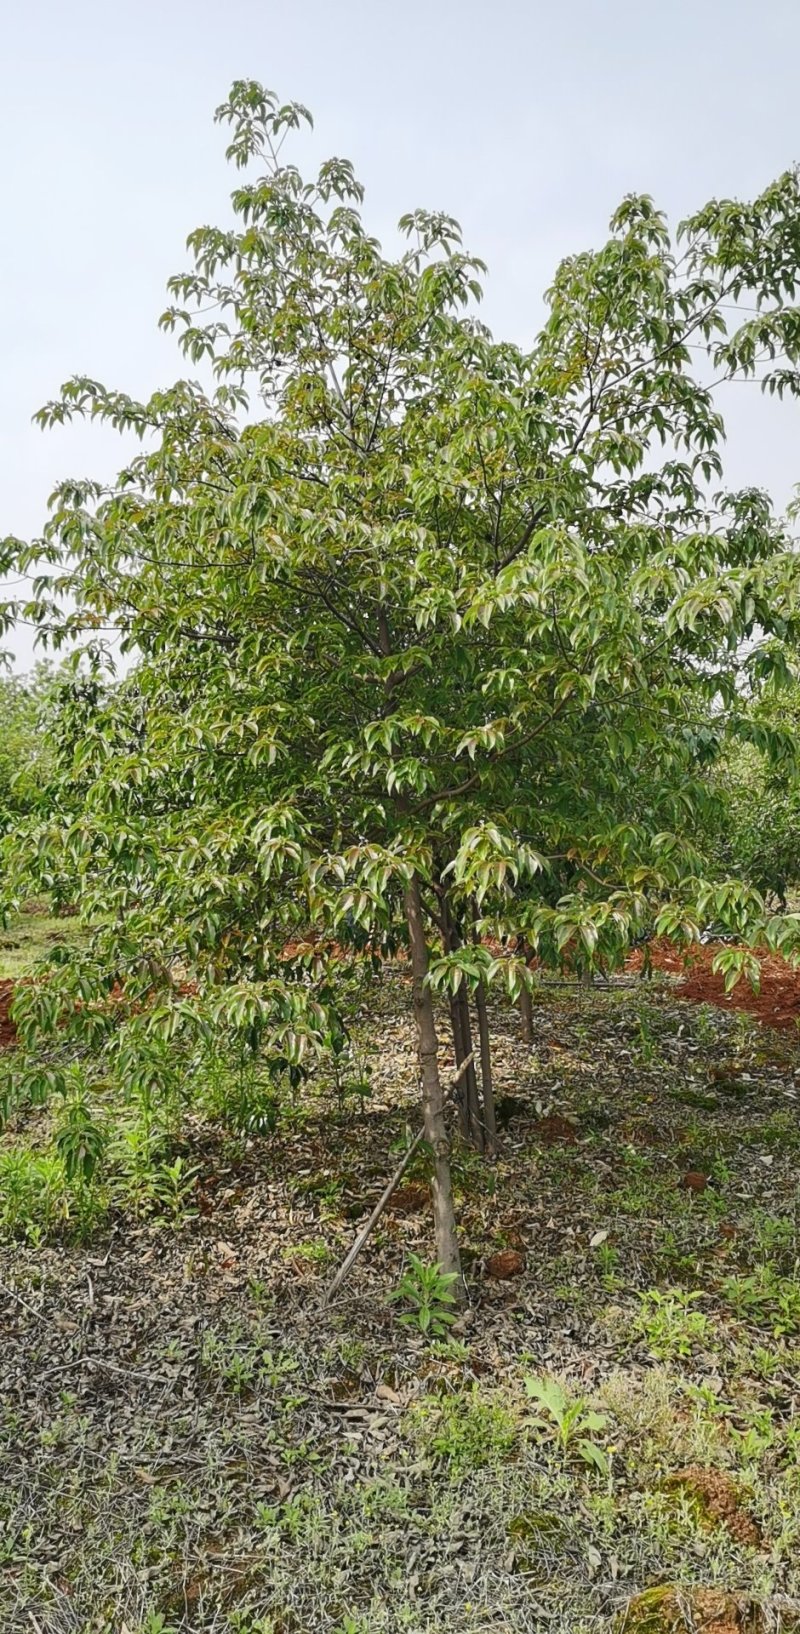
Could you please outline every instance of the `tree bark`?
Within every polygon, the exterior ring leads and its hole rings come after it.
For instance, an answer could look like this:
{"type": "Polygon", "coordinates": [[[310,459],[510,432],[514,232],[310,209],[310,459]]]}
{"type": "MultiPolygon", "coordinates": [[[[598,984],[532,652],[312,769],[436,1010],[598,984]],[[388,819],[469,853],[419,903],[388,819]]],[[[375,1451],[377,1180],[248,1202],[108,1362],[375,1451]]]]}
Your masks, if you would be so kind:
{"type": "Polygon", "coordinates": [[[525,1042],[530,1045],[534,1043],[533,1010],[531,996],[527,986],[523,986],[520,993],[519,1005],[522,1022],[523,1037],[525,1042]]]}
{"type": "MultiPolygon", "coordinates": [[[[342,1263],[325,1295],[325,1303],[329,1302],[336,1294],[365,1245],[386,1208],[402,1176],[424,1137],[425,1131],[423,1126],[410,1144],[386,1186],[368,1219],[342,1263]]],[[[454,1098],[461,1078],[468,1067],[465,1061],[451,1081],[449,1087],[449,1098],[454,1098]]]]}
{"type": "MultiPolygon", "coordinates": [[[[476,989],[476,1008],[480,1049],[482,1105],[482,1149],[494,1155],[497,1142],[497,1131],[491,1053],[491,1044],[487,1002],[486,982],[481,978],[476,989]]],[[[472,902],[472,939],[475,946],[481,948],[478,904],[472,902]]]]}
{"type": "MultiPolygon", "coordinates": [[[[523,985],[519,998],[519,1006],[522,1023],[523,1039],[527,1044],[532,1045],[534,1041],[533,1011],[531,995],[527,987],[523,985]]],[[[517,952],[527,959],[527,950],[523,939],[519,938],[517,944],[517,952]]]]}
{"type": "Polygon", "coordinates": [[[491,1058],[490,1037],[486,999],[485,983],[482,979],[477,986],[476,1001],[480,1047],[481,1077],[483,1112],[483,1148],[492,1154],[496,1151],[497,1141],[497,1130],[491,1058]]]}
{"type": "MultiPolygon", "coordinates": [[[[466,1111],[467,1136],[479,1151],[484,1149],[484,1134],[480,1111],[477,1076],[474,1065],[466,1072],[464,1082],[464,1100],[466,1111]]],[[[473,1052],[471,1020],[467,984],[462,980],[456,998],[460,1014],[464,1058],[473,1052]]]]}
{"type": "MultiPolygon", "coordinates": [[[[481,1151],[484,1145],[483,1126],[480,1113],[477,1078],[474,1065],[470,1065],[464,1076],[459,1104],[461,1134],[481,1151]]],[[[463,980],[450,1001],[450,1012],[456,1062],[458,1066],[473,1053],[471,1022],[466,984],[463,980]]],[[[457,948],[461,941],[458,927],[451,915],[446,889],[442,885],[440,892],[444,952],[450,952],[457,948]]]]}
{"type": "MultiPolygon", "coordinates": [[[[449,1000],[449,1009],[456,1067],[460,1067],[469,1052],[465,1047],[462,1026],[462,1013],[456,994],[451,994],[449,1000]]],[[[470,1136],[469,1097],[468,1089],[462,1078],[458,1101],[459,1121],[462,1137],[467,1141],[470,1136]]]]}
{"type": "Polygon", "coordinates": [[[413,1000],[422,1086],[422,1106],[425,1137],[433,1153],[433,1172],[431,1182],[437,1261],[445,1273],[455,1273],[458,1280],[454,1287],[463,1299],[464,1293],[455,1217],[449,1156],[449,1142],[444,1112],[444,1094],[438,1070],[437,1039],[431,994],[426,984],[427,954],[419,878],[415,873],[405,889],[404,904],[409,934],[413,1000]]]}

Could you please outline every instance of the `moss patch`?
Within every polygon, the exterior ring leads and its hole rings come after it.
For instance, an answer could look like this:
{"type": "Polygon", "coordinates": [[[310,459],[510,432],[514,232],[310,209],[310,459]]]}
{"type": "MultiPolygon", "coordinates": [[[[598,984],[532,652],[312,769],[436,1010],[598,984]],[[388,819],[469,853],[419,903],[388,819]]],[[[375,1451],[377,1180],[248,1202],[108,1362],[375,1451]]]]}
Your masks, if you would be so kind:
{"type": "Polygon", "coordinates": [[[690,1465],[670,1475],[664,1483],[665,1490],[683,1492],[689,1497],[700,1521],[708,1527],[724,1526],[736,1542],[752,1547],[759,1547],[762,1541],[758,1526],[744,1510],[736,1484],[727,1472],[690,1465]]]}
{"type": "Polygon", "coordinates": [[[710,1588],[685,1589],[672,1586],[661,1586],[646,1591],[630,1600],[617,1622],[615,1634],[694,1634],[701,1629],[707,1634],[793,1634],[800,1629],[800,1612],[782,1607],[779,1602],[763,1603],[710,1588]]]}

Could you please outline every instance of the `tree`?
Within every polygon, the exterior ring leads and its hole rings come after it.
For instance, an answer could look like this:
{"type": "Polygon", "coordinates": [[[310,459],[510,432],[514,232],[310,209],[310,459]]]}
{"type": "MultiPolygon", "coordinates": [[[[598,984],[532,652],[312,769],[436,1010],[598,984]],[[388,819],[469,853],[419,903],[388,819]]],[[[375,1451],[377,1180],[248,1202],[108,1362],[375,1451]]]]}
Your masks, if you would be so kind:
{"type": "Polygon", "coordinates": [[[51,666],[40,663],[30,676],[8,675],[0,679],[0,831],[7,829],[22,815],[41,805],[50,773],[50,759],[46,744],[46,723],[53,705],[55,682],[51,666]]]}
{"type": "Polygon", "coordinates": [[[722,871],[738,875],[785,911],[788,893],[800,883],[800,784],[793,750],[800,720],[800,693],[796,685],[784,688],[778,698],[756,699],[750,706],[750,732],[746,741],[730,743],[712,760],[708,773],[709,790],[713,798],[700,838],[722,871]],[[775,754],[775,744],[788,743],[790,753],[775,754]]]}
{"type": "MultiPolygon", "coordinates": [[[[735,881],[708,880],[685,833],[706,792],[702,772],[709,739],[750,730],[741,685],[776,686],[787,676],[798,633],[798,565],[789,534],[759,493],[720,493],[722,421],[696,358],[712,360],[718,378],[757,379],[781,395],[800,386],[800,317],[792,304],[800,254],[800,188],[790,171],[750,204],[713,202],[683,225],[680,255],[651,199],[625,199],[602,249],[564,261],[550,291],[550,317],[530,353],[492,338],[475,316],[483,265],[463,251],[452,219],[420,210],[400,222],[409,248],[389,259],[361,221],[361,189],[348,162],[329,160],[310,183],[282,155],[283,139],[309,115],[249,82],[237,82],[217,116],[232,128],[229,158],[258,172],[233,192],[234,225],[191,234],[192,269],[171,281],[175,303],[163,317],[192,363],[212,367],[214,389],[186,380],[142,403],[81,377],[40,413],[45,427],[85,414],[139,434],[145,446],[107,490],[92,481],[63,483],[41,540],[5,543],[5,564],[50,564],[25,614],[54,642],[85,635],[88,662],[101,669],[108,626],[137,660],[131,676],[98,705],[63,774],[63,821],[15,837],[17,882],[55,864],[73,869],[87,919],[101,919],[87,947],[19,997],[16,1016],[25,1037],[81,1035],[126,1068],[162,1042],[206,1028],[243,1032],[280,1064],[297,1067],[317,1049],[327,1014],[325,957],[286,958],[288,933],[309,922],[340,942],[354,925],[373,938],[403,935],[409,949],[427,1139],[433,1151],[437,1255],[445,1270],[459,1270],[444,1099],[432,993],[449,991],[464,1053],[464,990],[502,979],[513,993],[530,980],[526,952],[613,964],[648,914],[668,933],[694,936],[709,908],[752,938],[793,946],[794,922],[768,918],[758,894],[735,881]],[[518,951],[490,955],[488,930],[518,951]],[[110,990],[125,993],[124,1018],[106,1002],[110,990]]],[[[472,1094],[462,1125],[477,1137],[482,1113],[472,1094]]],[[[746,956],[724,952],[733,977],[746,956]]]]}

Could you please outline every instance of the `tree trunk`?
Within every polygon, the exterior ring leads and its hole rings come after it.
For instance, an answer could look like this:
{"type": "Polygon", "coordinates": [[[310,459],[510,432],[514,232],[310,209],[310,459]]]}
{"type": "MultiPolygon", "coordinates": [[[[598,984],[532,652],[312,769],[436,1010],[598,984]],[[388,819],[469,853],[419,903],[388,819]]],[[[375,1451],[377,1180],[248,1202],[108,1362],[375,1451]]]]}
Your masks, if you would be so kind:
{"type": "MultiPolygon", "coordinates": [[[[527,1044],[532,1045],[534,1040],[533,1009],[531,995],[527,986],[523,985],[519,998],[519,1006],[522,1023],[523,1039],[527,1044]]],[[[517,942],[517,952],[527,959],[527,950],[523,939],[519,938],[517,942]]]]}
{"type": "Polygon", "coordinates": [[[524,1042],[532,1046],[534,1040],[533,1010],[531,995],[527,986],[523,986],[520,993],[519,1004],[524,1042]]]}
{"type": "MultiPolygon", "coordinates": [[[[466,1072],[464,1080],[464,1101],[466,1109],[467,1136],[479,1151],[484,1149],[484,1132],[480,1112],[477,1076],[474,1064],[466,1072]]],[[[456,997],[461,1019],[461,1033],[464,1049],[464,1057],[473,1052],[471,1019],[469,1005],[468,990],[466,984],[463,980],[456,997]]]]}
{"type": "Polygon", "coordinates": [[[495,1153],[497,1142],[497,1130],[491,1060],[490,1037],[486,999],[485,983],[481,979],[476,992],[476,1001],[480,1046],[481,1076],[483,1111],[483,1133],[485,1149],[491,1153],[495,1153]]]}
{"type": "MultiPolygon", "coordinates": [[[[462,1013],[456,994],[451,994],[449,1000],[449,1009],[456,1067],[460,1066],[469,1053],[464,1044],[462,1025],[462,1013]]],[[[468,1140],[470,1136],[469,1097],[467,1088],[462,1078],[458,1099],[459,1119],[461,1133],[464,1139],[468,1140]]]]}
{"type": "Polygon", "coordinates": [[[432,1151],[434,1164],[431,1182],[437,1261],[445,1273],[455,1273],[458,1279],[454,1289],[463,1296],[463,1284],[455,1218],[449,1157],[449,1142],[444,1113],[444,1095],[438,1068],[436,1031],[431,995],[426,983],[427,955],[419,879],[415,874],[405,889],[404,903],[410,943],[413,1000],[422,1086],[422,1106],[425,1137],[432,1151]]]}
{"type": "MultiPolygon", "coordinates": [[[[479,1150],[483,1150],[483,1126],[480,1115],[477,1078],[474,1065],[469,1066],[463,1078],[459,1104],[461,1132],[465,1140],[472,1142],[479,1150]]],[[[462,981],[450,1004],[451,1022],[457,1067],[473,1052],[471,1022],[466,984],[462,981]]],[[[446,889],[442,886],[440,895],[444,952],[454,951],[460,944],[461,940],[457,924],[452,919],[446,889]]]]}
{"type": "MultiPolygon", "coordinates": [[[[480,1048],[482,1104],[482,1149],[492,1154],[497,1150],[497,1131],[491,1056],[490,1031],[487,1004],[486,982],[481,978],[476,989],[476,1008],[480,1048]]],[[[475,947],[481,948],[478,903],[472,902],[472,937],[475,947]]]]}

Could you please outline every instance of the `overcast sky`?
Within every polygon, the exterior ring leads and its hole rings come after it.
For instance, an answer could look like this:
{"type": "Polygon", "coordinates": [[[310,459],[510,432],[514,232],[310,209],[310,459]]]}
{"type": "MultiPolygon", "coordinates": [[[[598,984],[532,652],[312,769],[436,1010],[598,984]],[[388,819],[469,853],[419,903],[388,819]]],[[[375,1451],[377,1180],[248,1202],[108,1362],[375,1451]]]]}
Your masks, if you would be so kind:
{"type": "MultiPolygon", "coordinates": [[[[800,157],[800,0],[492,0],[305,0],[297,5],[264,0],[7,0],[0,71],[0,328],[0,532],[30,537],[40,530],[48,494],[62,475],[111,476],[123,454],[116,440],[96,427],[39,433],[30,416],[74,372],[141,395],[186,371],[174,342],[156,329],[169,273],[185,267],[185,235],[200,222],[223,222],[233,178],[212,113],[235,77],[253,77],[314,112],[313,157],[348,156],[366,185],[369,228],[388,239],[400,213],[418,205],[445,209],[462,221],[466,243],[490,264],[484,315],[496,332],[525,343],[541,322],[543,292],[561,255],[601,243],[609,214],[628,190],[648,190],[676,221],[714,194],[748,196],[800,157]]],[[[767,485],[783,505],[800,477],[800,407],[772,404],[745,385],[724,405],[729,425],[728,482],[767,485]]],[[[17,663],[31,662],[31,639],[18,634],[17,663]]]]}

